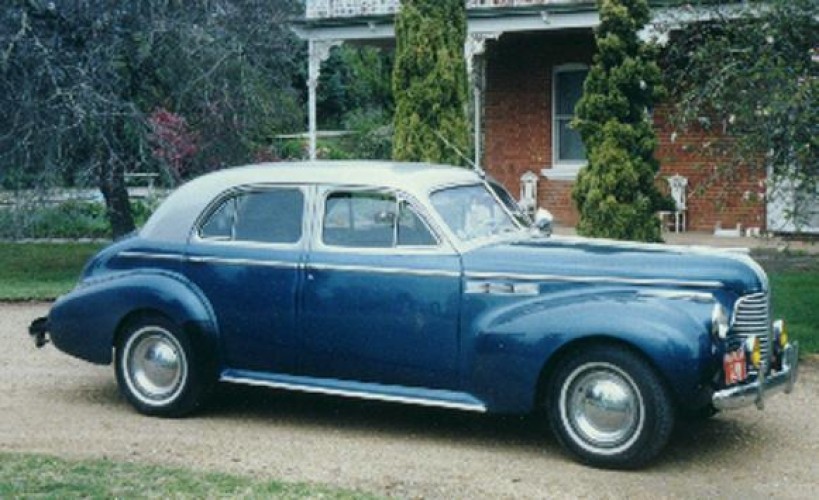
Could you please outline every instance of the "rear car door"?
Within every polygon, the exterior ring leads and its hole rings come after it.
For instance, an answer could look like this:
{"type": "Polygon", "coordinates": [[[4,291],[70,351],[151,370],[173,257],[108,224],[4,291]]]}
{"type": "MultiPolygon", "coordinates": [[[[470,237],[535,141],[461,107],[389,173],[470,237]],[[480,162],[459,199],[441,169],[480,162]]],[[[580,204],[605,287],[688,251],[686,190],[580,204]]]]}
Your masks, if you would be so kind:
{"type": "Polygon", "coordinates": [[[187,276],[204,292],[213,307],[220,332],[224,366],[231,368],[278,372],[294,372],[296,364],[298,335],[296,321],[300,268],[304,253],[304,223],[306,188],[299,186],[287,185],[265,186],[246,187],[223,194],[206,212],[188,246],[187,276]]]}

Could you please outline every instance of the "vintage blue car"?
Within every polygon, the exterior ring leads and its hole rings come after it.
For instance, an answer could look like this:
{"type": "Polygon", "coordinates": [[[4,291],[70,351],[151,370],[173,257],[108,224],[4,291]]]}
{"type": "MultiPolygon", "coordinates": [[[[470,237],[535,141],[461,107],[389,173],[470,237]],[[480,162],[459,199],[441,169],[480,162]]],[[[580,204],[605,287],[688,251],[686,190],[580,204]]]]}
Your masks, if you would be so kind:
{"type": "Polygon", "coordinates": [[[33,322],[29,331],[39,346],[50,340],[62,351],[93,363],[114,364],[120,391],[137,410],[148,415],[181,416],[201,406],[216,381],[478,412],[539,414],[548,419],[558,440],[584,462],[603,467],[638,467],[655,457],[665,445],[677,418],[755,404],[760,408],[770,393],[791,391],[797,376],[797,344],[788,340],[783,321],[771,322],[769,284],[762,268],[744,253],[551,236],[538,229],[500,185],[473,170],[435,165],[357,162],[315,162],[256,165],[219,171],[193,180],[173,192],[139,232],[107,247],[88,263],[76,288],[55,303],[48,317],[33,322]]]}

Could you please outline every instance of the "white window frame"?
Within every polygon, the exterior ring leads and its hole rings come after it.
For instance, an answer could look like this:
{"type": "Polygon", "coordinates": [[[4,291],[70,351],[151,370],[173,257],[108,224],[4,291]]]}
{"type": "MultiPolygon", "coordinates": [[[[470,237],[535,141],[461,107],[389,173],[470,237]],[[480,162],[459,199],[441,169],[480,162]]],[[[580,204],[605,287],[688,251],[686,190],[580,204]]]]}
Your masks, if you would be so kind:
{"type": "Polygon", "coordinates": [[[579,71],[589,71],[589,65],[582,63],[568,63],[554,66],[552,74],[551,102],[552,162],[551,168],[544,168],[540,173],[545,177],[555,180],[572,180],[576,179],[579,170],[587,164],[587,160],[559,160],[559,131],[557,105],[557,92],[558,74],[579,71]]]}

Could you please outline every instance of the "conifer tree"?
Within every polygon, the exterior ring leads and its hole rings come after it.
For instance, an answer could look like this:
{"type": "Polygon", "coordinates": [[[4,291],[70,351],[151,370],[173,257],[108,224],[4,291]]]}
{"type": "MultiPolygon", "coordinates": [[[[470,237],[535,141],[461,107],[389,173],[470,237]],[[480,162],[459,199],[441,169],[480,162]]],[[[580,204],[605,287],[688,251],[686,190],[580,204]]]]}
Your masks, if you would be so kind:
{"type": "Polygon", "coordinates": [[[653,48],[639,39],[638,32],[650,19],[650,10],[646,0],[599,0],[601,23],[596,32],[597,53],[584,86],[584,94],[578,103],[573,124],[579,131],[588,152],[588,165],[581,170],[572,195],[580,214],[578,234],[627,240],[661,241],[660,223],[656,211],[668,208],[669,200],[659,192],[654,183],[660,165],[653,155],[657,143],[649,110],[654,102],[663,95],[660,72],[653,48]]]}
{"type": "Polygon", "coordinates": [[[395,103],[393,158],[402,161],[425,161],[458,165],[463,163],[462,155],[468,155],[470,146],[467,112],[467,79],[464,56],[464,46],[467,29],[465,2],[461,0],[404,0],[396,20],[396,57],[392,80],[395,103]]]}

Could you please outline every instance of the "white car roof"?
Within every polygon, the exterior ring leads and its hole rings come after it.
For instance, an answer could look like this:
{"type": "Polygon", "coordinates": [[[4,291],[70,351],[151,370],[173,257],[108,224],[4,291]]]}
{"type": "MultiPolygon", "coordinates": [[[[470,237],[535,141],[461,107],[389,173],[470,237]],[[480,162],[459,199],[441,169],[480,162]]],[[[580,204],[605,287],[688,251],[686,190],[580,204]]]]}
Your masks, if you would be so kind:
{"type": "Polygon", "coordinates": [[[172,242],[186,241],[197,218],[217,196],[226,191],[245,186],[272,184],[325,184],[355,186],[368,186],[401,190],[420,199],[425,199],[428,193],[438,187],[481,181],[479,175],[470,169],[457,167],[418,163],[360,161],[347,161],[282,162],[251,165],[220,170],[194,179],[179,187],[168,197],[151,217],[139,233],[148,239],[172,242]]]}

